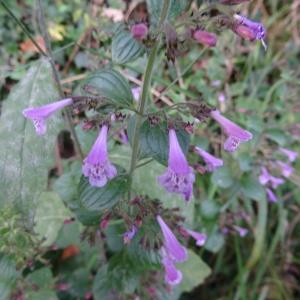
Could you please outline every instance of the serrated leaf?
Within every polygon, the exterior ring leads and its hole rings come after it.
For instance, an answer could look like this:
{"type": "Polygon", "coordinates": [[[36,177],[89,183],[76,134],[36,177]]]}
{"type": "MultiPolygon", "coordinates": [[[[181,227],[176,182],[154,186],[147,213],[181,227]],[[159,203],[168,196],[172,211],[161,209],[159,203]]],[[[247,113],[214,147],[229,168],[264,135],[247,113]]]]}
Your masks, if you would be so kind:
{"type": "Polygon", "coordinates": [[[130,87],[126,79],[118,72],[114,70],[107,70],[103,69],[98,71],[94,73],[86,80],[84,84],[96,90],[99,95],[108,99],[114,103],[119,106],[126,106],[124,107],[130,106],[133,102],[133,97],[131,92],[130,87]]]}
{"type": "Polygon", "coordinates": [[[187,292],[191,291],[192,290],[196,287],[203,283],[206,278],[211,274],[211,270],[209,266],[197,255],[192,251],[188,249],[188,259],[183,263],[177,264],[177,268],[182,272],[183,276],[182,283],[181,281],[180,287],[182,291],[187,292]]]}
{"type": "Polygon", "coordinates": [[[104,187],[100,188],[91,186],[86,178],[82,176],[81,180],[80,180],[78,192],[79,194],[77,206],[75,209],[75,213],[79,218],[81,222],[85,224],[91,222],[99,221],[99,219],[104,211],[111,208],[119,202],[128,190],[128,176],[124,175],[121,175],[116,177],[107,183],[104,187]]]}
{"type": "Polygon", "coordinates": [[[213,174],[211,178],[212,183],[222,188],[229,188],[233,183],[233,179],[230,170],[226,167],[221,167],[213,172],[213,174]]]}
{"type": "Polygon", "coordinates": [[[145,49],[143,45],[135,39],[133,37],[130,32],[126,31],[121,31],[116,34],[113,38],[112,43],[112,59],[115,63],[122,64],[135,60],[143,54],[145,49]]]}
{"type": "Polygon", "coordinates": [[[265,198],[265,191],[264,189],[257,179],[254,178],[249,176],[245,176],[247,177],[242,178],[241,182],[242,188],[242,193],[247,197],[258,201],[266,199],[265,198]]]}
{"type": "Polygon", "coordinates": [[[31,67],[20,83],[16,85],[14,89],[4,103],[2,113],[0,120],[0,138],[3,142],[0,145],[0,162],[1,160],[0,169],[1,178],[0,187],[1,192],[0,199],[0,205],[14,202],[21,211],[31,216],[30,222],[34,213],[34,205],[42,192],[46,190],[48,182],[48,168],[54,164],[54,155],[55,139],[63,123],[61,115],[58,113],[52,116],[47,123],[48,129],[46,135],[41,137],[36,135],[32,122],[24,118],[22,114],[22,110],[31,106],[38,106],[46,104],[59,99],[59,95],[53,79],[51,67],[47,60],[43,59],[31,67]]]}
{"type": "MultiPolygon", "coordinates": [[[[153,158],[162,164],[167,165],[169,148],[168,133],[168,129],[167,123],[163,123],[155,125],[151,125],[149,121],[145,120],[142,125],[140,131],[140,157],[151,157],[153,158]]],[[[182,128],[176,130],[176,134],[181,147],[184,153],[186,154],[188,150],[189,146],[189,136],[182,128]]],[[[133,118],[130,122],[130,127],[128,131],[129,140],[132,141],[133,130],[131,126],[134,126],[134,122],[133,118]]]]}
{"type": "Polygon", "coordinates": [[[35,217],[35,224],[34,229],[36,233],[41,237],[39,238],[46,238],[42,245],[45,246],[51,246],[56,239],[57,235],[63,224],[64,220],[70,217],[70,212],[64,205],[61,199],[56,193],[52,192],[44,192],[40,197],[37,205],[35,217]]]}

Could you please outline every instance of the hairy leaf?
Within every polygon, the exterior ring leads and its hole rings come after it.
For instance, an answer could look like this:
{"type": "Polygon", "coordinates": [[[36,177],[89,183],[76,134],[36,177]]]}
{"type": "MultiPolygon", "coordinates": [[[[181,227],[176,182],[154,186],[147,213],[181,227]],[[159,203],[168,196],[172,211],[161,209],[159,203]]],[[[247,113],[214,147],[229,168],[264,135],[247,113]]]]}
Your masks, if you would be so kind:
{"type": "Polygon", "coordinates": [[[100,188],[91,186],[86,178],[82,176],[79,186],[79,195],[78,200],[73,204],[76,204],[75,211],[76,215],[82,223],[87,224],[98,222],[100,218],[104,211],[111,208],[119,202],[128,190],[128,177],[125,175],[121,175],[116,177],[107,183],[104,187],[100,188]]]}
{"type": "Polygon", "coordinates": [[[91,88],[96,90],[99,95],[108,99],[114,103],[119,106],[130,106],[133,101],[133,97],[131,92],[130,87],[126,79],[118,72],[114,70],[108,70],[104,69],[98,71],[94,73],[86,80],[84,84],[91,88]]]}
{"type": "Polygon", "coordinates": [[[40,196],[36,211],[35,220],[35,228],[34,226],[35,231],[40,237],[45,239],[42,246],[50,246],[55,241],[59,231],[63,225],[64,220],[70,217],[70,212],[64,205],[61,199],[56,193],[52,192],[45,192],[40,196]]]}
{"type": "MultiPolygon", "coordinates": [[[[140,134],[140,157],[151,157],[163,164],[167,166],[169,147],[168,134],[167,123],[164,123],[155,125],[151,125],[149,121],[145,120],[141,127],[140,134]]],[[[176,132],[178,140],[182,149],[184,153],[187,153],[189,145],[189,135],[182,129],[178,129],[176,132]]],[[[133,131],[134,121],[132,118],[128,130],[129,140],[132,141],[133,135],[133,131]]]]}
{"type": "Polygon", "coordinates": [[[183,275],[183,279],[180,285],[181,290],[187,292],[192,290],[199,285],[203,283],[206,278],[211,274],[211,270],[207,264],[197,255],[192,251],[188,249],[188,260],[181,264],[178,264],[177,267],[181,270],[183,275]]]}
{"type": "Polygon", "coordinates": [[[43,59],[31,67],[23,79],[16,86],[4,103],[3,110],[0,120],[0,159],[0,172],[1,176],[0,187],[1,192],[0,199],[0,207],[5,204],[14,202],[22,212],[31,217],[31,222],[34,212],[33,207],[42,192],[46,190],[48,182],[48,169],[54,162],[54,157],[55,139],[58,132],[62,125],[62,119],[59,113],[53,116],[47,121],[48,129],[46,135],[41,137],[36,135],[32,122],[24,118],[22,114],[22,110],[31,106],[39,106],[59,99],[59,95],[52,77],[52,73],[50,65],[48,61],[43,59]]]}
{"type": "Polygon", "coordinates": [[[117,33],[114,37],[112,41],[112,59],[115,63],[122,64],[135,60],[144,53],[144,46],[139,42],[135,39],[133,37],[130,32],[126,31],[122,31],[117,33]]]}

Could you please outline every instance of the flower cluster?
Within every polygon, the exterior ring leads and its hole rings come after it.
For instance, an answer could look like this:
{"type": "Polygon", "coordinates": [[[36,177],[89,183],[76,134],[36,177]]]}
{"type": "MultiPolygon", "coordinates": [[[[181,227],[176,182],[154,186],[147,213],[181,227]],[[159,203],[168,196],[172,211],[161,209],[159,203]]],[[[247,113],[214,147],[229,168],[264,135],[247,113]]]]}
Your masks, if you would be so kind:
{"type": "Polygon", "coordinates": [[[279,152],[288,158],[288,163],[281,160],[276,160],[275,162],[271,162],[270,166],[271,166],[272,170],[279,171],[282,177],[277,177],[272,175],[268,169],[264,166],[261,167],[261,172],[259,178],[259,182],[265,187],[267,196],[270,202],[277,202],[278,199],[275,193],[276,188],[281,185],[285,182],[285,178],[289,178],[295,170],[290,164],[295,161],[298,157],[298,153],[285,148],[278,148],[279,152]]]}
{"type": "MultiPolygon", "coordinates": [[[[163,238],[163,245],[160,250],[162,261],[165,271],[165,282],[173,286],[179,284],[182,279],[182,274],[180,270],[176,269],[175,263],[179,263],[183,262],[188,259],[187,251],[185,247],[181,245],[174,234],[159,214],[157,217],[157,221],[159,225],[162,232],[163,238]]],[[[203,246],[206,240],[206,236],[205,234],[186,229],[183,230],[196,240],[196,246],[203,246]]]]}
{"type": "MultiPolygon", "coordinates": [[[[103,124],[96,140],[89,153],[83,162],[82,171],[83,175],[89,179],[89,183],[93,186],[98,187],[102,187],[106,185],[108,181],[115,177],[117,174],[117,170],[115,166],[111,164],[108,158],[107,144],[108,124],[103,124]]],[[[37,135],[42,135],[46,133],[46,120],[57,111],[63,108],[72,104],[73,100],[70,98],[68,98],[49,104],[36,108],[28,108],[23,111],[23,115],[27,118],[31,119],[35,127],[37,135]]]]}

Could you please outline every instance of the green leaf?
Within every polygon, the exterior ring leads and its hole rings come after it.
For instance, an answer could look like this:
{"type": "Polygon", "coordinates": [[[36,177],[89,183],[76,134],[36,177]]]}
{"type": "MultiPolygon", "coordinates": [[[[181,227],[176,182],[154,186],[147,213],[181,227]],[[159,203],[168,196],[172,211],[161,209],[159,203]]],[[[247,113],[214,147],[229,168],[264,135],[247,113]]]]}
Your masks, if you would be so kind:
{"type": "Polygon", "coordinates": [[[53,187],[54,190],[68,206],[78,195],[78,191],[77,187],[80,181],[82,174],[82,163],[77,162],[73,162],[70,172],[66,172],[55,181],[53,187]]]}
{"type": "Polygon", "coordinates": [[[27,292],[25,297],[26,299],[35,300],[46,300],[44,299],[51,300],[58,300],[57,296],[55,292],[56,291],[50,290],[40,290],[36,291],[31,291],[27,292]]]}
{"type": "Polygon", "coordinates": [[[30,216],[30,222],[34,213],[34,206],[39,198],[40,194],[47,189],[48,181],[48,168],[54,164],[54,149],[56,136],[62,125],[62,119],[59,113],[52,116],[47,123],[48,129],[45,136],[37,136],[31,121],[23,117],[22,112],[25,108],[32,106],[38,106],[53,102],[59,99],[59,95],[55,84],[53,80],[51,66],[47,60],[43,59],[31,67],[20,83],[16,85],[14,89],[4,103],[2,113],[0,120],[0,140],[5,142],[0,143],[0,162],[0,172],[1,176],[0,187],[1,192],[0,201],[0,207],[5,204],[14,202],[20,210],[30,216]]]}
{"type": "Polygon", "coordinates": [[[211,178],[212,183],[213,183],[222,188],[229,188],[233,183],[233,178],[232,178],[230,170],[226,167],[221,167],[213,172],[213,174],[211,178]]]}
{"type": "Polygon", "coordinates": [[[205,244],[204,248],[209,251],[213,253],[216,253],[220,251],[224,244],[224,236],[220,233],[216,232],[210,235],[209,236],[207,241],[205,244]]]}
{"type": "MultiPolygon", "coordinates": [[[[146,0],[147,4],[148,10],[150,14],[151,23],[156,24],[158,23],[163,6],[163,1],[159,0],[146,0]]],[[[180,15],[187,7],[190,1],[186,0],[171,0],[171,2],[168,14],[168,19],[171,19],[176,17],[180,15]]]]}
{"type": "Polygon", "coordinates": [[[112,43],[112,59],[115,63],[122,64],[135,60],[143,54],[145,49],[143,45],[135,39],[133,37],[130,32],[126,31],[121,31],[116,34],[113,38],[112,43]]]}
{"type": "Polygon", "coordinates": [[[208,220],[211,220],[217,217],[220,210],[220,208],[216,202],[211,199],[212,200],[208,200],[202,201],[200,205],[201,209],[201,214],[203,217],[204,218],[208,220]]]}
{"type": "Polygon", "coordinates": [[[82,176],[81,180],[79,184],[79,196],[77,206],[75,212],[79,218],[80,221],[85,224],[90,223],[99,222],[99,219],[104,211],[111,208],[117,204],[122,198],[128,190],[128,176],[124,175],[121,175],[116,177],[107,183],[104,187],[100,188],[91,186],[86,178],[82,176]]]}
{"type": "Polygon", "coordinates": [[[58,233],[57,238],[55,242],[55,246],[58,248],[65,248],[69,246],[70,245],[80,245],[80,226],[79,222],[75,221],[69,224],[64,224],[58,233]]]}
{"type": "Polygon", "coordinates": [[[188,260],[183,263],[176,266],[179,270],[181,270],[183,277],[182,281],[180,285],[181,290],[185,292],[188,292],[192,290],[196,287],[203,283],[206,278],[211,274],[211,270],[209,266],[197,255],[192,251],[188,249],[188,260]]]}
{"type": "Polygon", "coordinates": [[[5,300],[9,299],[9,297],[11,290],[16,282],[17,278],[19,277],[19,273],[17,272],[16,267],[13,261],[7,257],[3,255],[0,259],[0,300],[5,300]]]}
{"type": "Polygon", "coordinates": [[[114,70],[107,70],[103,69],[94,73],[86,80],[84,84],[89,86],[96,90],[99,94],[99,95],[108,99],[114,103],[119,106],[130,106],[133,102],[133,98],[130,87],[126,79],[118,72],[114,70]]]}
{"type": "Polygon", "coordinates": [[[241,181],[242,189],[242,193],[247,197],[258,201],[266,199],[265,198],[265,191],[261,184],[259,183],[257,179],[254,178],[249,176],[245,176],[241,181]]]}
{"type": "MultiPolygon", "coordinates": [[[[145,120],[142,125],[140,131],[140,156],[144,158],[145,157],[151,157],[163,164],[167,166],[169,148],[168,133],[168,128],[167,123],[163,123],[155,125],[150,124],[149,120],[145,120]]],[[[176,134],[181,147],[184,153],[186,154],[188,150],[189,146],[189,136],[182,128],[176,130],[176,134]]],[[[132,141],[133,130],[132,128],[134,125],[134,120],[131,120],[130,128],[128,130],[129,140],[132,141]]]]}
{"type": "Polygon", "coordinates": [[[288,139],[284,131],[280,129],[275,128],[273,129],[268,129],[266,132],[266,136],[272,140],[274,141],[281,146],[283,146],[287,143],[288,139]]]}
{"type": "Polygon", "coordinates": [[[36,233],[41,237],[39,238],[46,238],[42,245],[45,246],[49,246],[53,244],[57,237],[58,233],[61,228],[63,224],[64,220],[70,217],[70,213],[68,209],[64,205],[64,204],[60,198],[56,193],[52,192],[44,192],[40,197],[37,205],[35,217],[35,224],[34,229],[36,233]]]}
{"type": "Polygon", "coordinates": [[[152,162],[152,163],[139,168],[135,170],[135,175],[133,179],[133,190],[135,190],[137,194],[148,195],[152,198],[160,199],[165,207],[172,208],[177,207],[181,208],[181,213],[186,219],[190,224],[193,224],[194,208],[194,202],[193,197],[187,204],[181,195],[176,194],[167,192],[157,181],[157,177],[165,172],[166,168],[167,167],[163,166],[156,162],[152,162]]]}
{"type": "Polygon", "coordinates": [[[26,278],[30,283],[35,285],[41,289],[52,288],[54,284],[54,279],[51,271],[50,268],[46,267],[44,267],[39,269],[38,269],[28,275],[26,278]]]}

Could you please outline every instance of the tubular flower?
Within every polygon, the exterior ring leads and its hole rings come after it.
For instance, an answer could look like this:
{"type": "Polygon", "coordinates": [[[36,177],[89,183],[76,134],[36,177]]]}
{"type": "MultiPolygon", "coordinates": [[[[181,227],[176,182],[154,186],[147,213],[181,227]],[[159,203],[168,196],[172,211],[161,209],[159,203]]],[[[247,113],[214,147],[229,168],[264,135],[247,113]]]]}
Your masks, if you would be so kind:
{"type": "Polygon", "coordinates": [[[181,271],[177,270],[173,260],[166,255],[164,256],[163,254],[162,263],[163,264],[165,271],[165,282],[168,284],[173,286],[178,284],[180,283],[182,279],[182,275],[181,271]]]}
{"type": "Polygon", "coordinates": [[[298,157],[298,153],[294,151],[284,148],[280,148],[279,150],[282,154],[286,155],[288,159],[290,162],[294,162],[297,158],[298,157]]]}
{"type": "Polygon", "coordinates": [[[267,196],[269,201],[275,203],[273,202],[277,202],[278,198],[277,200],[277,197],[271,189],[267,188],[266,189],[267,196]]]}
{"type": "Polygon", "coordinates": [[[265,49],[267,48],[266,44],[264,40],[266,33],[266,31],[264,27],[261,23],[250,20],[245,17],[235,13],[234,18],[236,22],[234,26],[233,31],[243,38],[253,41],[255,40],[259,40],[263,43],[262,44],[265,49]]]}
{"type": "Polygon", "coordinates": [[[259,177],[259,182],[263,185],[265,185],[269,183],[271,184],[272,188],[276,189],[278,186],[284,183],[284,180],[282,178],[276,177],[271,175],[265,167],[262,167],[261,170],[261,175],[259,177]]]}
{"type": "Polygon", "coordinates": [[[39,135],[43,135],[47,132],[46,119],[49,117],[58,110],[63,108],[73,103],[73,101],[71,98],[67,98],[62,100],[45,105],[40,107],[34,108],[28,108],[24,110],[23,109],[23,114],[26,118],[31,119],[34,125],[37,134],[39,135]]]}
{"type": "Polygon", "coordinates": [[[253,137],[251,133],[243,129],[228,119],[221,115],[219,111],[215,110],[217,111],[212,111],[211,114],[212,118],[219,123],[227,135],[228,137],[224,144],[224,150],[230,152],[234,152],[242,142],[246,142],[252,139],[252,137],[253,137]]]}
{"type": "Polygon", "coordinates": [[[196,30],[193,35],[194,39],[198,42],[209,47],[213,47],[216,46],[217,40],[217,36],[213,33],[208,32],[206,31],[200,30],[196,30]]]}
{"type": "Polygon", "coordinates": [[[137,102],[139,101],[142,89],[142,88],[138,86],[139,87],[135,87],[131,89],[132,95],[133,95],[133,99],[137,102]]]}
{"type": "Polygon", "coordinates": [[[159,215],[156,217],[162,232],[164,238],[163,245],[164,248],[167,256],[171,259],[176,262],[182,262],[186,260],[187,258],[187,252],[186,248],[181,245],[171,230],[160,216],[159,215]]]}
{"type": "Polygon", "coordinates": [[[233,225],[233,229],[238,233],[240,237],[245,237],[248,233],[248,229],[235,225],[233,225]]]}
{"type": "Polygon", "coordinates": [[[165,173],[158,177],[158,182],[169,192],[183,194],[185,200],[188,201],[192,195],[193,188],[193,184],[195,180],[195,176],[191,167],[189,166],[185,156],[180,146],[174,129],[169,129],[169,150],[168,167],[165,173]]]}
{"type": "Polygon", "coordinates": [[[128,231],[123,234],[123,238],[124,244],[129,244],[130,242],[136,234],[137,232],[137,227],[134,225],[132,225],[129,231],[128,231]]]}
{"type": "Polygon", "coordinates": [[[223,160],[217,158],[205,151],[199,147],[195,147],[195,151],[202,157],[206,164],[206,169],[208,172],[212,172],[219,167],[223,166],[223,160]]]}
{"type": "Polygon", "coordinates": [[[281,169],[281,173],[284,177],[288,178],[294,171],[294,168],[288,164],[285,163],[281,161],[277,161],[276,163],[279,167],[281,169]]]}
{"type": "Polygon", "coordinates": [[[84,176],[89,177],[89,182],[92,186],[101,187],[105,186],[109,180],[117,175],[117,171],[114,165],[111,164],[108,158],[107,145],[107,139],[108,127],[107,125],[103,125],[97,138],[91,150],[88,155],[83,162],[82,171],[84,176]]]}
{"type": "Polygon", "coordinates": [[[196,240],[196,245],[200,247],[204,245],[206,241],[207,237],[207,235],[203,233],[201,233],[194,231],[186,229],[187,233],[194,239],[196,240]]]}

